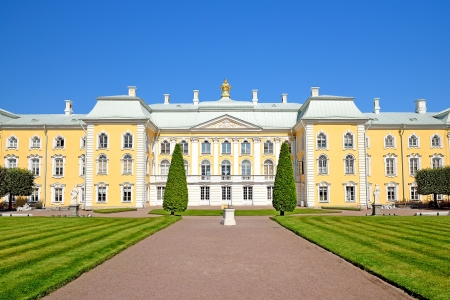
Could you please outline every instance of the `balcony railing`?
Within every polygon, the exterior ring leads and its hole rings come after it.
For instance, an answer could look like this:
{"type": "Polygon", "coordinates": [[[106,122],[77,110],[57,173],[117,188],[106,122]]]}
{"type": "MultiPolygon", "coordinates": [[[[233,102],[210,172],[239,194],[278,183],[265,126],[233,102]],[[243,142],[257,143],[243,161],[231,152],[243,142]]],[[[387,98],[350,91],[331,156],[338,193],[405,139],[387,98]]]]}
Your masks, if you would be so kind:
{"type": "MultiPolygon", "coordinates": [[[[269,182],[275,180],[275,175],[187,175],[186,178],[188,183],[205,182],[217,183],[224,182],[243,182],[243,181],[247,182],[251,181],[256,182],[269,182]]],[[[167,181],[167,175],[150,175],[150,183],[162,183],[167,181]]]]}

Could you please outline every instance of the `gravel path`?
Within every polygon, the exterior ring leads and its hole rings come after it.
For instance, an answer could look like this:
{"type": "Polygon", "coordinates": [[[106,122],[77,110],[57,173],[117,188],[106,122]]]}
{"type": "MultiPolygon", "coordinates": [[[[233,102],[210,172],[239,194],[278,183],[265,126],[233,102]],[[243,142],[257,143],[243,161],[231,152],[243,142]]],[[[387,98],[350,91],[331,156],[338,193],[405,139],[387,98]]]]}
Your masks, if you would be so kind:
{"type": "Polygon", "coordinates": [[[47,299],[248,299],[411,299],[406,293],[361,270],[332,254],[297,236],[266,217],[237,217],[237,226],[223,226],[219,224],[221,217],[185,217],[181,221],[153,235],[128,249],[48,296],[47,299]]]}

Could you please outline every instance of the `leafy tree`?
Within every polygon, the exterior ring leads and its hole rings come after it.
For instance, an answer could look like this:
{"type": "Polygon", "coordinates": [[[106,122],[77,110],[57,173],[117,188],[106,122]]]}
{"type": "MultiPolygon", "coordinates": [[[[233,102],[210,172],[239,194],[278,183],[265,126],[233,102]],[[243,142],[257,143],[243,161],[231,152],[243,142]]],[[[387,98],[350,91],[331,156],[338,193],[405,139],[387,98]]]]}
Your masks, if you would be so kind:
{"type": "Polygon", "coordinates": [[[297,205],[297,201],[296,188],[292,163],[290,155],[289,146],[285,143],[283,143],[281,149],[278,162],[274,185],[273,195],[273,199],[272,204],[276,211],[280,211],[280,215],[283,216],[285,211],[291,212],[295,209],[297,205]]]}
{"type": "Polygon", "coordinates": [[[0,196],[4,196],[9,194],[9,210],[12,210],[12,202],[15,196],[27,196],[31,195],[33,191],[34,181],[34,175],[30,171],[26,169],[16,168],[4,169],[6,168],[0,168],[0,196]]]}
{"type": "Polygon", "coordinates": [[[171,212],[171,215],[174,215],[174,212],[182,212],[187,209],[188,199],[188,193],[184,162],[180,145],[176,144],[172,157],[171,164],[169,170],[168,177],[165,189],[164,196],[163,205],[163,209],[171,212]]]}
{"type": "Polygon", "coordinates": [[[418,188],[418,193],[422,195],[426,195],[433,194],[434,201],[436,207],[439,207],[439,203],[437,201],[437,194],[450,194],[450,167],[448,166],[444,168],[430,169],[429,168],[425,169],[418,170],[415,177],[418,188]]]}

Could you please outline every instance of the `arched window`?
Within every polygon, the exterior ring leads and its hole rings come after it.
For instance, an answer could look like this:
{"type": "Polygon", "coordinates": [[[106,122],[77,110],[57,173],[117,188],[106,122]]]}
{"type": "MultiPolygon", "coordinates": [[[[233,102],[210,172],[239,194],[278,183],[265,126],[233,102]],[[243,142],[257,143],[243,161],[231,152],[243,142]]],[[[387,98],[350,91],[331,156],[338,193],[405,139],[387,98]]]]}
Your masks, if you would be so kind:
{"type": "Polygon", "coordinates": [[[262,153],[267,154],[273,154],[273,143],[269,140],[267,140],[264,144],[264,152],[262,153]]]}
{"type": "Polygon", "coordinates": [[[317,148],[320,149],[325,149],[327,146],[326,135],[323,133],[319,133],[317,137],[317,148]]]}
{"type": "Polygon", "coordinates": [[[387,137],[386,135],[385,142],[385,148],[393,148],[394,146],[394,137],[392,135],[388,135],[387,137]]]}
{"type": "Polygon", "coordinates": [[[242,179],[245,180],[250,180],[251,178],[251,164],[249,160],[243,160],[241,166],[241,171],[242,179]]]}
{"type": "Polygon", "coordinates": [[[354,174],[355,172],[354,167],[354,163],[355,159],[354,159],[353,155],[347,155],[345,158],[345,174],[354,174]]]}
{"type": "Polygon", "coordinates": [[[189,172],[189,164],[187,160],[184,160],[184,163],[185,175],[188,175],[189,174],[188,170],[189,172]]]}
{"type": "Polygon", "coordinates": [[[231,143],[228,141],[224,141],[222,144],[222,154],[231,154],[231,143]]]}
{"type": "Polygon", "coordinates": [[[241,144],[241,154],[250,154],[251,152],[251,144],[247,141],[243,141],[241,144]]]}
{"type": "Polygon", "coordinates": [[[273,162],[271,160],[267,159],[266,161],[265,159],[263,166],[265,178],[267,180],[272,180],[273,178],[274,173],[273,166],[273,162]]]}
{"type": "Polygon", "coordinates": [[[161,144],[161,154],[170,154],[170,143],[166,141],[163,141],[161,144]]]}
{"type": "Polygon", "coordinates": [[[180,147],[181,145],[182,154],[186,154],[185,155],[189,154],[189,145],[184,139],[182,142],[181,140],[180,147]]]}
{"type": "Polygon", "coordinates": [[[31,141],[31,147],[34,148],[40,148],[40,138],[36,136],[34,136],[31,141]]]}
{"type": "Polygon", "coordinates": [[[58,148],[64,148],[65,144],[65,141],[63,137],[59,136],[57,138],[56,136],[55,143],[55,147],[58,148]]]}
{"type": "Polygon", "coordinates": [[[167,176],[169,172],[170,162],[167,160],[163,160],[161,161],[160,170],[160,174],[164,176],[167,176]]]}
{"type": "Polygon", "coordinates": [[[104,154],[100,154],[98,158],[98,174],[107,174],[107,156],[104,154]]]}
{"type": "Polygon", "coordinates": [[[123,174],[132,174],[132,165],[133,159],[131,155],[129,154],[125,154],[123,157],[123,174]]]}
{"type": "Polygon", "coordinates": [[[320,155],[318,159],[318,174],[328,174],[328,159],[326,155],[320,155]]]}
{"type": "Polygon", "coordinates": [[[18,142],[16,137],[13,136],[9,138],[8,141],[8,148],[17,148],[18,146],[18,142]]]}
{"type": "Polygon", "coordinates": [[[418,147],[418,137],[414,135],[411,135],[408,140],[409,147],[418,147]]]}
{"type": "Polygon", "coordinates": [[[99,136],[99,148],[107,148],[108,146],[108,137],[105,133],[101,133],[99,136]]]}
{"type": "Polygon", "coordinates": [[[231,164],[229,160],[223,160],[221,164],[221,170],[222,180],[231,180],[231,164]]]}
{"type": "Polygon", "coordinates": [[[353,134],[349,132],[344,135],[344,148],[350,149],[348,148],[353,148],[353,134]]]}
{"type": "Polygon", "coordinates": [[[133,137],[131,133],[125,133],[123,137],[123,143],[124,141],[123,148],[132,148],[133,146],[133,137]]]}
{"type": "Polygon", "coordinates": [[[201,163],[201,179],[204,180],[210,180],[211,170],[211,165],[209,161],[207,160],[203,160],[201,163]]]}
{"type": "Polygon", "coordinates": [[[437,134],[433,136],[431,142],[432,147],[440,147],[441,145],[441,140],[440,138],[437,134]]]}

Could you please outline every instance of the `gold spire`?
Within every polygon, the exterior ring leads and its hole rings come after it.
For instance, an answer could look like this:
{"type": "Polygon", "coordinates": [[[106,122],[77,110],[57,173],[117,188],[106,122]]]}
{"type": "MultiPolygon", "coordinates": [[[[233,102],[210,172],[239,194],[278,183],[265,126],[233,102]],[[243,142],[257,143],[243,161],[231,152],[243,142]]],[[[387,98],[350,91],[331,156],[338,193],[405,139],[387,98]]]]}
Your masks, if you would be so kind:
{"type": "Polygon", "coordinates": [[[228,82],[227,79],[224,79],[224,81],[220,88],[222,91],[222,98],[224,97],[228,97],[229,99],[230,95],[229,93],[232,87],[228,82]]]}

